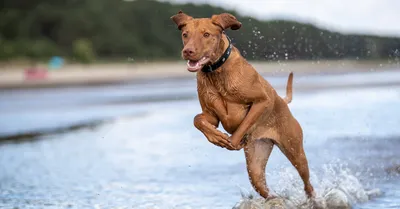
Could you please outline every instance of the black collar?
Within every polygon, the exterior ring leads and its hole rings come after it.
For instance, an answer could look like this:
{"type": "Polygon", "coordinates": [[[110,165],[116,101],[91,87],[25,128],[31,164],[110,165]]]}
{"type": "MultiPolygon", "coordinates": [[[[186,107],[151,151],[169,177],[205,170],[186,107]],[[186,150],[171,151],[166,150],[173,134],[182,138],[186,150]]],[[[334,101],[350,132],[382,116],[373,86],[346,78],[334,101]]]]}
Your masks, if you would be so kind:
{"type": "Polygon", "coordinates": [[[207,73],[212,72],[216,70],[224,64],[229,57],[231,53],[232,47],[231,41],[230,39],[226,34],[226,36],[228,40],[229,44],[228,48],[227,48],[222,56],[214,63],[210,65],[207,65],[203,66],[202,71],[203,72],[207,73]]]}

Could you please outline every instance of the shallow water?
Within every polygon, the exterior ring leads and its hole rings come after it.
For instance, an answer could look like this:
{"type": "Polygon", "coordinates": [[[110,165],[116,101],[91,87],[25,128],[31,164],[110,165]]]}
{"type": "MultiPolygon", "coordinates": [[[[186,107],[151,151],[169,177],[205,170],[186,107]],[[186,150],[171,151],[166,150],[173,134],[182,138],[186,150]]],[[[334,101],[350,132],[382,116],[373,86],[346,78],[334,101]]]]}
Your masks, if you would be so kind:
{"type": "MultiPolygon", "coordinates": [[[[228,151],[211,145],[193,126],[193,116],[201,110],[195,96],[195,80],[181,80],[177,81],[101,87],[35,90],[4,91],[0,93],[1,134],[14,134],[19,132],[63,126],[76,122],[107,118],[111,121],[92,129],[84,129],[64,134],[44,136],[39,140],[21,143],[7,143],[0,145],[0,208],[148,208],[232,208],[241,198],[241,194],[254,193],[247,176],[243,151],[228,151]]],[[[400,85],[369,88],[345,88],[337,90],[295,91],[290,108],[304,129],[305,149],[311,169],[311,180],[319,195],[333,188],[340,188],[347,191],[354,207],[359,209],[386,208],[400,208],[400,176],[386,173],[385,168],[400,164],[400,110],[400,85]],[[378,189],[383,193],[369,201],[365,197],[365,190],[378,189]]],[[[305,198],[299,176],[281,152],[275,148],[268,163],[266,171],[268,184],[275,193],[300,202],[305,198]]],[[[351,74],[341,79],[335,75],[326,77],[314,76],[298,76],[297,84],[325,81],[324,85],[348,84],[355,80],[373,83],[386,78],[388,82],[400,77],[400,73],[376,74],[351,74]]],[[[285,77],[268,78],[282,96],[285,77]]]]}

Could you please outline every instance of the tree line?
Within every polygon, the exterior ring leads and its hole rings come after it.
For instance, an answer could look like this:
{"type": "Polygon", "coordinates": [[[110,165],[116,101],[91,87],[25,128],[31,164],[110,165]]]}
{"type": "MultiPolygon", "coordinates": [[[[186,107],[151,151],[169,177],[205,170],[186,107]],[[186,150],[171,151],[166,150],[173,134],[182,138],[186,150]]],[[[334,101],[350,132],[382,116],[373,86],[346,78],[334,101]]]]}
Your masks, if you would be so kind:
{"type": "Polygon", "coordinates": [[[10,60],[20,58],[27,58],[35,60],[43,60],[53,56],[62,56],[77,62],[91,62],[97,60],[158,60],[179,59],[182,45],[179,32],[170,17],[181,10],[194,17],[209,17],[213,14],[228,12],[236,16],[243,25],[239,31],[226,31],[246,58],[252,60],[276,60],[345,59],[398,59],[400,55],[400,37],[382,37],[367,35],[347,35],[318,28],[313,25],[284,20],[262,21],[249,17],[239,15],[235,12],[208,5],[178,4],[148,0],[125,1],[121,0],[32,0],[26,1],[4,0],[0,10],[0,60],[10,60]]]}

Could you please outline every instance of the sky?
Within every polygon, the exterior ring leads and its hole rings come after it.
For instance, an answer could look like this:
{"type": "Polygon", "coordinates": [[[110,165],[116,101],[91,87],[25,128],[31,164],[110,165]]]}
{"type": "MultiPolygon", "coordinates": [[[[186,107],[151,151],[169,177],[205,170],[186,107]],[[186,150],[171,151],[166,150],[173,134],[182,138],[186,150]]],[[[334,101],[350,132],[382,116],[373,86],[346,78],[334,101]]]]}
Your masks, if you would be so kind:
{"type": "Polygon", "coordinates": [[[400,37],[400,0],[158,0],[161,1],[168,1],[174,3],[206,3],[236,11],[241,14],[265,20],[272,19],[287,19],[311,23],[319,27],[344,33],[367,34],[389,36],[396,36],[400,37]]]}

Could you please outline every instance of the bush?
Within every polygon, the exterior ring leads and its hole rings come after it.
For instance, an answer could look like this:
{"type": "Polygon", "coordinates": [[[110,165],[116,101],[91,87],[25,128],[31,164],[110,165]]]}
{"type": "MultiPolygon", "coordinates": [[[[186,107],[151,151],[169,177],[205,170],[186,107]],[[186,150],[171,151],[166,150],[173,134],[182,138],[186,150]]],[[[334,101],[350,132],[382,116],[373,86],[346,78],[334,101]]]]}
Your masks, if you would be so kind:
{"type": "Polygon", "coordinates": [[[56,45],[52,42],[48,40],[44,39],[32,40],[22,39],[18,39],[20,40],[15,40],[11,41],[7,40],[0,40],[0,59],[4,60],[8,59],[21,58],[28,58],[34,60],[46,60],[53,56],[60,55],[60,51],[56,45]]]}
{"type": "Polygon", "coordinates": [[[0,60],[4,60],[9,59],[16,57],[17,57],[17,55],[15,47],[13,43],[9,41],[4,40],[0,40],[0,60]]]}
{"type": "MultiPolygon", "coordinates": [[[[53,56],[61,55],[57,47],[53,42],[46,40],[35,40],[37,41],[32,41],[28,42],[28,44],[29,48],[25,52],[28,57],[35,60],[40,59],[44,59],[46,60],[53,56]]],[[[20,52],[23,53],[23,51],[20,52]]]]}
{"type": "Polygon", "coordinates": [[[73,42],[73,58],[75,58],[78,62],[85,63],[90,63],[94,61],[95,59],[95,54],[93,49],[92,44],[89,40],[85,39],[79,39],[73,42]]]}

